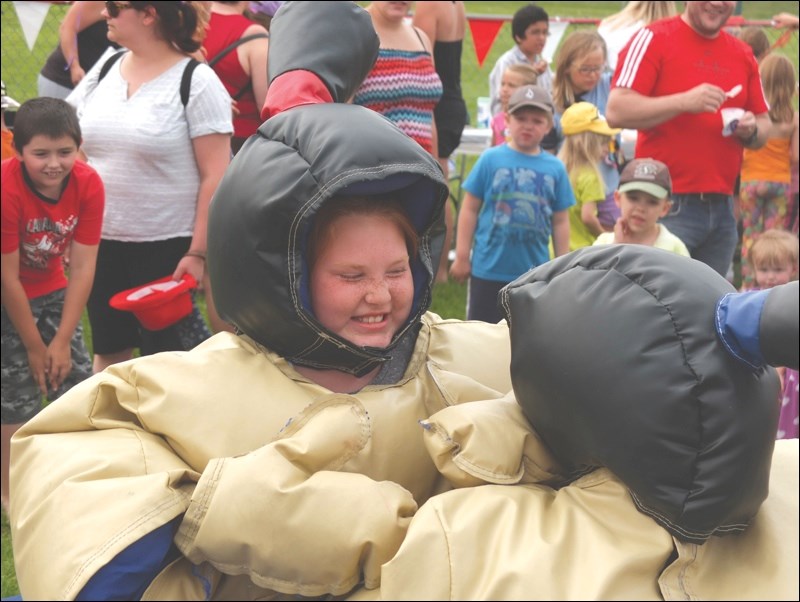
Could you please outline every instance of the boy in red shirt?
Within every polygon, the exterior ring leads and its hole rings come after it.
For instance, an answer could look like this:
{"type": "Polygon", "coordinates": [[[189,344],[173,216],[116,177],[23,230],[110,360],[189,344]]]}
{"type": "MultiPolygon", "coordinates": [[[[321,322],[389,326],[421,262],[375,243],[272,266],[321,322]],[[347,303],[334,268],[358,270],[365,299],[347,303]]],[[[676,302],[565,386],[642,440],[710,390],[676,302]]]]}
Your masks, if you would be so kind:
{"type": "Polygon", "coordinates": [[[9,499],[9,443],[14,432],[41,409],[43,396],[54,400],[70,387],[91,375],[93,365],[83,340],[81,319],[93,282],[104,207],[104,186],[96,171],[78,159],[82,133],[74,109],[62,99],[43,97],[29,100],[20,107],[15,118],[14,141],[16,156],[2,162],[2,301],[0,334],[2,382],[0,399],[2,412],[2,506],[7,510],[9,499]],[[67,252],[69,256],[69,280],[63,268],[67,252]]]}

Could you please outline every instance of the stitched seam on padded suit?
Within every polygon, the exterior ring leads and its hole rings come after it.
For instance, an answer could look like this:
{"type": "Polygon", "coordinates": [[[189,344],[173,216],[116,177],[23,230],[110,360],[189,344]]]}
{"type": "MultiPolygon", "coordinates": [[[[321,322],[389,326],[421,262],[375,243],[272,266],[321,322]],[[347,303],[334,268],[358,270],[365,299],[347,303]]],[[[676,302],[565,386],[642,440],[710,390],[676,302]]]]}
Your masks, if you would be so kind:
{"type": "Polygon", "coordinates": [[[224,465],[229,461],[226,457],[214,462],[213,471],[210,476],[208,485],[204,489],[201,494],[201,498],[198,500],[191,518],[191,526],[186,535],[187,542],[194,547],[194,541],[200,528],[200,520],[207,512],[210,505],[210,500],[213,492],[215,492],[221,476],[224,465]]]}
{"type": "Polygon", "coordinates": [[[63,591],[62,598],[67,599],[68,593],[86,570],[88,566],[97,558],[101,556],[117,542],[125,537],[130,532],[135,530],[142,524],[148,521],[152,516],[160,514],[166,508],[179,504],[179,500],[172,498],[155,507],[152,511],[140,517],[135,521],[123,529],[101,546],[91,555],[86,560],[76,572],[63,591]]]}
{"type": "Polygon", "coordinates": [[[705,540],[716,532],[732,533],[746,530],[748,523],[735,523],[728,525],[722,525],[713,529],[705,531],[693,531],[676,524],[661,513],[649,507],[645,506],[635,492],[629,490],[632,497],[637,507],[642,512],[653,518],[675,532],[691,540],[705,540]]]}

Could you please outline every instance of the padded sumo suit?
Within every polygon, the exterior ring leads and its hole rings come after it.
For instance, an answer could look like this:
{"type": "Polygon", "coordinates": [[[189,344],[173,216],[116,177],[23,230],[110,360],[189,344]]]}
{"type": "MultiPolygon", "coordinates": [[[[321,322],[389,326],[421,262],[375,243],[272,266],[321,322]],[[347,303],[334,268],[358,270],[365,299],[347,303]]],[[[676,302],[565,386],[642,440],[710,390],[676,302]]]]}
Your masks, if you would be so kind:
{"type": "Polygon", "coordinates": [[[382,116],[364,107],[345,104],[372,66],[380,44],[367,12],[351,2],[290,2],[281,7],[272,23],[267,120],[233,160],[211,203],[208,258],[217,309],[243,333],[216,335],[190,352],[147,356],[116,365],[80,384],[24,426],[13,443],[11,520],[17,575],[23,599],[72,599],[79,595],[96,599],[258,599],[277,595],[344,594],[360,583],[376,588],[381,564],[396,552],[417,505],[449,487],[427,453],[419,421],[448,405],[503,396],[510,391],[508,329],[503,325],[445,320],[426,311],[444,239],[443,207],[449,190],[436,160],[382,116]],[[309,308],[304,250],[306,233],[319,206],[340,194],[390,193],[403,200],[420,234],[419,255],[413,263],[415,298],[410,318],[387,349],[359,348],[323,329],[309,308]],[[394,382],[373,384],[352,395],[336,395],[298,374],[292,365],[328,366],[357,373],[391,361],[394,354],[408,358],[394,382]]]}
{"type": "Polygon", "coordinates": [[[266,122],[237,154],[212,203],[209,231],[209,267],[218,309],[242,334],[219,334],[190,352],[161,354],[117,365],[82,383],[19,430],[12,443],[12,526],[18,579],[24,599],[110,598],[248,600],[333,595],[340,599],[798,599],[798,449],[796,440],[775,442],[777,378],[773,368],[746,366],[730,355],[713,328],[719,299],[733,288],[700,262],[634,244],[590,247],[540,266],[506,287],[499,298],[508,321],[497,325],[441,319],[426,311],[443,238],[442,206],[448,191],[435,161],[378,114],[345,103],[370,68],[379,47],[368,16],[350,2],[287,2],[272,21],[266,122]],[[356,348],[322,329],[309,309],[303,239],[318,207],[345,192],[392,192],[404,201],[421,235],[413,315],[388,349],[356,348]],[[348,395],[334,394],[300,376],[291,365],[331,366],[356,373],[399,356],[409,358],[401,378],[348,395]]]}
{"type": "MultiPolygon", "coordinates": [[[[637,245],[603,245],[579,250],[531,270],[501,291],[500,303],[509,325],[512,349],[511,375],[516,398],[475,402],[444,409],[425,421],[427,444],[440,469],[458,489],[434,497],[417,511],[398,554],[383,567],[380,593],[383,600],[798,600],[798,441],[775,441],[778,412],[778,380],[772,367],[746,365],[730,353],[715,330],[743,339],[748,329],[725,328],[721,302],[758,299],[741,294],[705,264],[654,248],[637,245]],[[560,482],[542,473],[542,465],[564,476],[560,482]]],[[[749,321],[761,332],[764,356],[781,365],[798,362],[798,291],[796,282],[771,292],[758,313],[748,308],[749,321]]]]}

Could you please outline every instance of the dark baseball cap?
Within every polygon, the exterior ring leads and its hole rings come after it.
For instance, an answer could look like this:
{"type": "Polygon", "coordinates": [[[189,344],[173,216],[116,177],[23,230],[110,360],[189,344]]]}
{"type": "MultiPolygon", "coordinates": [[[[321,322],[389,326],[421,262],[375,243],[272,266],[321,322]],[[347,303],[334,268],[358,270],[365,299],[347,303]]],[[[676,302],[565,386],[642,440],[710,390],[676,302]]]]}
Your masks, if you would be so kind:
{"type": "Polygon", "coordinates": [[[643,191],[660,199],[669,197],[671,193],[671,179],[668,167],[663,162],[650,158],[638,158],[630,161],[624,168],[620,176],[618,192],[643,191]]]}

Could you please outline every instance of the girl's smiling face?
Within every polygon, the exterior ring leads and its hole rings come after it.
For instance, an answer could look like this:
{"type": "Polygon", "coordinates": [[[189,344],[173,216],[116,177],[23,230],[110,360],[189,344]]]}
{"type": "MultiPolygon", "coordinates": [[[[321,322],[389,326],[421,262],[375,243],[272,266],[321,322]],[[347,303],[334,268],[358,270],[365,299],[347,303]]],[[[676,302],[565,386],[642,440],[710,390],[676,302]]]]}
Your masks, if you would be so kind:
{"type": "Polygon", "coordinates": [[[311,272],[310,285],[313,311],[320,323],[329,330],[356,345],[382,348],[388,346],[396,333],[406,322],[412,309],[414,287],[407,244],[402,231],[398,225],[385,217],[376,215],[347,215],[335,219],[330,225],[332,233],[320,251],[311,272]]]}

